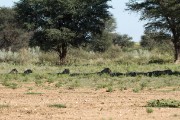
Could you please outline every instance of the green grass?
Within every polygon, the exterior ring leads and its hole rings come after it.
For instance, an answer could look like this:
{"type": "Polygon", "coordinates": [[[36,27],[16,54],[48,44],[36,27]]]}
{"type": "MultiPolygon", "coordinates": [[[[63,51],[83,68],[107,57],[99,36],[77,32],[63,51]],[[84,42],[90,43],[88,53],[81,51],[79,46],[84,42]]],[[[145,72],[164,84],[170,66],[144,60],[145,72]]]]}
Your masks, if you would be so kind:
{"type": "Polygon", "coordinates": [[[57,75],[56,73],[60,72],[67,68],[70,69],[71,73],[90,73],[99,72],[103,69],[107,67],[109,67],[112,71],[113,72],[120,72],[124,73],[132,71],[145,72],[156,70],[161,70],[170,69],[174,71],[180,71],[180,67],[178,65],[170,64],[146,64],[142,65],[132,64],[121,64],[115,62],[104,64],[82,64],[62,65],[61,67],[57,66],[43,65],[44,66],[38,65],[29,64],[27,65],[18,65],[14,64],[0,63],[0,84],[10,88],[15,89],[19,87],[24,84],[33,83],[37,86],[42,87],[52,87],[57,89],[62,87],[67,88],[72,88],[72,89],[80,87],[89,87],[99,89],[107,89],[112,86],[113,90],[117,90],[115,89],[122,90],[132,89],[134,93],[151,88],[152,89],[158,89],[166,87],[170,87],[176,91],[180,90],[179,89],[180,83],[179,76],[168,76],[168,75],[157,77],[148,77],[144,76],[130,77],[123,76],[115,77],[111,77],[108,75],[101,75],[101,76],[96,74],[88,75],[71,76],[69,75],[57,75]],[[11,74],[7,74],[12,68],[16,68],[20,72],[28,68],[33,69],[33,73],[29,75],[17,74],[18,75],[11,74]]]}
{"type": "Polygon", "coordinates": [[[66,105],[62,104],[51,104],[53,105],[48,105],[49,107],[62,108],[66,108],[66,105]]]}
{"type": "Polygon", "coordinates": [[[81,86],[81,84],[79,80],[77,80],[70,82],[70,84],[68,86],[69,89],[72,89],[77,88],[81,86]]]}
{"type": "Polygon", "coordinates": [[[113,92],[114,91],[112,87],[108,87],[106,91],[107,92],[113,92]]]}
{"type": "Polygon", "coordinates": [[[138,88],[134,88],[132,91],[135,93],[139,93],[140,91],[140,89],[138,88]]]}
{"type": "Polygon", "coordinates": [[[9,105],[1,104],[0,105],[0,109],[11,107],[9,105]]]}
{"type": "Polygon", "coordinates": [[[2,84],[2,85],[12,89],[17,89],[18,88],[18,84],[17,83],[9,82],[8,82],[4,80],[2,84]]]}
{"type": "Polygon", "coordinates": [[[62,81],[58,81],[55,85],[55,87],[59,88],[63,86],[63,82],[62,81]]]}
{"type": "Polygon", "coordinates": [[[163,99],[159,100],[151,100],[147,102],[147,107],[165,107],[176,108],[180,108],[180,101],[178,100],[166,99],[163,99]]]}
{"type": "Polygon", "coordinates": [[[39,79],[35,81],[35,83],[37,86],[41,86],[43,82],[41,79],[39,79]]]}
{"type": "Polygon", "coordinates": [[[31,95],[42,95],[44,93],[36,92],[28,92],[24,94],[31,95]]]}
{"type": "Polygon", "coordinates": [[[149,113],[153,113],[153,109],[151,108],[146,108],[146,112],[149,113]]]}

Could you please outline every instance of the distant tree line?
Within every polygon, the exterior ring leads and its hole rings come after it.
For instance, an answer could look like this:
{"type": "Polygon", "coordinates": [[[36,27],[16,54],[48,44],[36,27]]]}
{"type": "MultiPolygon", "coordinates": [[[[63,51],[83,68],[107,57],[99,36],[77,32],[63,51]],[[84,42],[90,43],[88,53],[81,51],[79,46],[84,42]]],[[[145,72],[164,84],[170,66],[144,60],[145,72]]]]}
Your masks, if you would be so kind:
{"type": "MultiPolygon", "coordinates": [[[[133,48],[136,43],[132,41],[132,37],[125,34],[121,34],[115,33],[116,24],[115,20],[109,10],[112,7],[107,3],[112,0],[21,0],[15,4],[13,8],[0,7],[0,49],[10,50],[17,51],[22,48],[26,48],[31,47],[38,46],[44,51],[55,51],[58,53],[60,62],[63,63],[68,53],[68,48],[73,47],[80,47],[87,48],[92,51],[99,52],[104,52],[110,48],[113,45],[119,46],[121,48],[133,48]]],[[[142,13],[141,16],[141,20],[150,20],[145,26],[146,28],[140,42],[140,46],[145,49],[152,50],[158,48],[162,50],[174,50],[175,61],[180,60],[180,35],[179,31],[180,27],[180,4],[178,0],[170,0],[172,1],[164,0],[161,1],[157,0],[147,0],[143,2],[138,2],[135,0],[130,0],[127,5],[129,11],[134,11],[142,13]]]]}
{"type": "Polygon", "coordinates": [[[91,50],[98,52],[104,52],[113,44],[123,47],[133,46],[132,38],[126,35],[122,35],[114,33],[116,26],[115,20],[112,15],[108,10],[111,6],[107,2],[111,0],[47,0],[21,0],[17,2],[13,8],[6,8],[4,7],[0,8],[0,49],[4,49],[8,50],[11,48],[12,51],[17,51],[22,48],[38,46],[45,51],[55,51],[58,53],[60,61],[63,63],[65,59],[68,52],[68,47],[87,47],[91,50]]]}

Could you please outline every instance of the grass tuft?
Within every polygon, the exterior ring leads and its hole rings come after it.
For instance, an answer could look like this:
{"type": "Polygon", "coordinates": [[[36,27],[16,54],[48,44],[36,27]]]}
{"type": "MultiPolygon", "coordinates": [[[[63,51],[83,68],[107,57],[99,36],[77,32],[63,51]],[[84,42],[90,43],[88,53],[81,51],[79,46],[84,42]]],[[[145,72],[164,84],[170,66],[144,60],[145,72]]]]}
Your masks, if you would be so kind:
{"type": "Polygon", "coordinates": [[[140,91],[140,89],[138,88],[134,88],[133,91],[135,93],[139,93],[140,91]]]}
{"type": "Polygon", "coordinates": [[[153,113],[153,109],[151,108],[146,108],[146,112],[149,113],[153,113]]]}
{"type": "Polygon", "coordinates": [[[108,92],[113,92],[114,91],[112,87],[107,87],[109,88],[105,91],[108,92]]]}
{"type": "Polygon", "coordinates": [[[176,100],[168,99],[162,99],[160,100],[151,100],[147,102],[147,107],[166,107],[175,108],[179,108],[180,106],[180,101],[176,100]]]}
{"type": "Polygon", "coordinates": [[[44,93],[34,92],[28,92],[24,94],[31,95],[40,95],[44,93]]]}
{"type": "Polygon", "coordinates": [[[53,105],[49,105],[49,107],[62,108],[66,108],[66,105],[62,104],[51,104],[53,105]]]}
{"type": "Polygon", "coordinates": [[[5,81],[3,81],[2,85],[12,89],[17,89],[18,88],[18,84],[17,83],[13,83],[5,81]]]}
{"type": "Polygon", "coordinates": [[[9,105],[1,104],[0,105],[0,109],[11,107],[9,105]]]}

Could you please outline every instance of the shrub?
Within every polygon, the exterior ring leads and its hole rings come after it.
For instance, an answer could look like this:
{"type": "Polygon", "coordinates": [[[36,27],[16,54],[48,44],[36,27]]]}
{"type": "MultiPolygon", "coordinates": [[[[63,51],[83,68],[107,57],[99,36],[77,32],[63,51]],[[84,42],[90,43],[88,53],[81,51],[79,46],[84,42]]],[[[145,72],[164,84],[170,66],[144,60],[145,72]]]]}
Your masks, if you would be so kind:
{"type": "Polygon", "coordinates": [[[28,92],[25,94],[30,95],[40,95],[44,93],[34,92],[28,92]]]}
{"type": "Polygon", "coordinates": [[[59,88],[63,86],[63,84],[60,80],[59,82],[55,84],[55,87],[59,88]]]}
{"type": "Polygon", "coordinates": [[[147,106],[150,107],[166,107],[179,108],[180,106],[180,101],[176,100],[168,99],[162,99],[160,100],[151,100],[147,102],[147,106]]]}
{"type": "Polygon", "coordinates": [[[9,106],[10,105],[0,104],[0,109],[4,108],[8,108],[9,106]]]}
{"type": "Polygon", "coordinates": [[[8,87],[8,88],[17,89],[18,88],[18,84],[16,83],[12,83],[5,81],[3,81],[2,85],[8,87]]]}
{"type": "Polygon", "coordinates": [[[138,88],[134,88],[133,91],[135,93],[137,93],[141,90],[138,88]]]}
{"type": "Polygon", "coordinates": [[[62,108],[66,108],[66,105],[62,104],[51,104],[53,105],[49,105],[49,107],[62,108]]]}
{"type": "Polygon", "coordinates": [[[109,88],[105,91],[108,92],[113,92],[114,91],[112,87],[107,87],[109,88]]]}
{"type": "Polygon", "coordinates": [[[148,113],[152,113],[153,111],[153,109],[151,108],[147,108],[146,111],[148,113]]]}
{"type": "Polygon", "coordinates": [[[58,63],[59,57],[58,59],[58,54],[55,52],[41,52],[39,55],[39,63],[42,64],[56,65],[58,63]]]}

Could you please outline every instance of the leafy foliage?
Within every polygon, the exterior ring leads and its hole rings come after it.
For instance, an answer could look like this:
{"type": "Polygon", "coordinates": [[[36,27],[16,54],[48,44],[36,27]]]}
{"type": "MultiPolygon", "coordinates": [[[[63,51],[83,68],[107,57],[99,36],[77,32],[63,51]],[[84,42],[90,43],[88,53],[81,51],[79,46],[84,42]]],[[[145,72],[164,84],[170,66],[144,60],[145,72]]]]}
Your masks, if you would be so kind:
{"type": "Polygon", "coordinates": [[[62,108],[66,108],[66,105],[62,104],[51,104],[53,105],[49,105],[49,107],[62,108]]]}
{"type": "Polygon", "coordinates": [[[140,45],[145,48],[149,50],[158,49],[162,50],[162,51],[166,50],[167,51],[172,51],[173,47],[171,40],[171,36],[168,35],[162,32],[145,31],[144,35],[141,38],[140,45]]]}
{"type": "Polygon", "coordinates": [[[102,33],[101,35],[98,35],[93,38],[90,42],[90,49],[96,52],[104,52],[108,50],[112,45],[113,37],[113,33],[111,32],[114,32],[116,27],[116,22],[114,18],[112,16],[109,20],[105,21],[105,28],[102,33]]]}
{"type": "Polygon", "coordinates": [[[3,81],[2,85],[8,87],[8,88],[17,89],[18,88],[18,84],[16,83],[12,83],[5,81],[3,81]]]}
{"type": "Polygon", "coordinates": [[[113,39],[113,44],[116,45],[120,46],[121,48],[130,47],[134,46],[134,42],[132,41],[132,37],[130,37],[126,34],[123,35],[117,34],[112,35],[114,36],[113,39]]]}
{"type": "Polygon", "coordinates": [[[30,35],[29,33],[25,32],[26,31],[18,27],[18,25],[15,19],[15,15],[16,13],[13,8],[8,8],[2,7],[4,8],[0,8],[0,49],[5,49],[7,50],[11,48],[11,50],[16,51],[22,48],[22,47],[26,47],[28,46],[28,42],[30,35]]]}
{"type": "Polygon", "coordinates": [[[175,61],[178,60],[180,60],[180,43],[179,45],[180,39],[180,14],[179,16],[180,10],[180,1],[178,0],[147,0],[140,2],[137,0],[129,0],[131,1],[127,3],[128,10],[137,12],[141,13],[141,20],[148,20],[147,24],[145,26],[147,30],[151,30],[160,31],[169,35],[172,36],[172,39],[171,39],[174,45],[174,51],[175,61]]]}
{"type": "Polygon", "coordinates": [[[160,100],[154,100],[148,101],[147,106],[150,107],[171,107],[176,108],[180,107],[180,101],[176,100],[168,99],[162,99],[160,100]]]}
{"type": "Polygon", "coordinates": [[[36,31],[35,36],[33,37],[36,42],[36,37],[41,38],[41,43],[41,44],[45,45],[43,49],[47,47],[45,44],[49,44],[49,48],[53,49],[52,50],[56,50],[60,55],[60,60],[62,60],[66,57],[67,49],[68,45],[76,46],[76,47],[80,45],[85,42],[89,42],[90,41],[97,36],[102,34],[102,33],[105,28],[105,24],[108,19],[109,21],[109,19],[111,15],[108,10],[111,7],[106,3],[110,0],[49,0],[20,0],[16,5],[17,18],[22,25],[27,29],[36,31]],[[62,46],[57,45],[63,50],[57,50],[57,47],[54,49],[54,45],[56,44],[57,40],[59,45],[60,41],[62,46]],[[68,36],[72,36],[72,32],[74,37],[72,38],[68,38],[68,36]],[[44,40],[42,40],[44,38],[48,38],[44,40]]]}
{"type": "Polygon", "coordinates": [[[13,9],[9,8],[1,7],[0,10],[0,30],[4,30],[2,29],[5,28],[7,26],[9,25],[7,24],[11,24],[9,23],[13,24],[15,20],[14,18],[15,12],[13,9]]]}
{"type": "Polygon", "coordinates": [[[60,30],[58,29],[48,29],[40,31],[35,32],[34,37],[31,41],[30,45],[32,46],[36,46],[36,45],[40,46],[42,50],[48,51],[54,49],[52,50],[58,51],[58,49],[62,44],[66,44],[70,42],[70,40],[74,37],[74,33],[68,29],[66,28],[61,28],[60,30]]]}
{"type": "Polygon", "coordinates": [[[53,0],[49,1],[43,0],[22,0],[16,4],[16,10],[18,14],[17,17],[19,21],[23,23],[26,27],[31,26],[28,28],[33,29],[37,29],[41,26],[41,29],[48,29],[52,28],[59,29],[62,27],[67,28],[73,31],[77,34],[77,38],[81,38],[84,40],[93,35],[94,34],[101,33],[104,28],[106,19],[109,19],[110,15],[110,14],[107,9],[111,7],[107,4],[107,0],[92,0],[88,1],[80,0],[53,0]]]}
{"type": "Polygon", "coordinates": [[[97,36],[92,40],[91,45],[91,49],[96,52],[106,52],[104,51],[108,50],[109,46],[110,48],[112,44],[112,34],[104,31],[102,34],[102,35],[97,36]]]}
{"type": "Polygon", "coordinates": [[[47,29],[43,31],[39,31],[34,34],[34,39],[31,40],[31,44],[32,46],[36,46],[37,45],[41,47],[41,49],[45,50],[46,51],[52,50],[57,51],[60,58],[61,62],[64,62],[64,58],[66,57],[67,52],[67,48],[70,42],[75,35],[72,31],[66,28],[61,28],[60,30],[56,29],[47,29]]]}
{"type": "Polygon", "coordinates": [[[151,108],[147,108],[146,111],[148,113],[153,113],[153,109],[151,108]]]}

